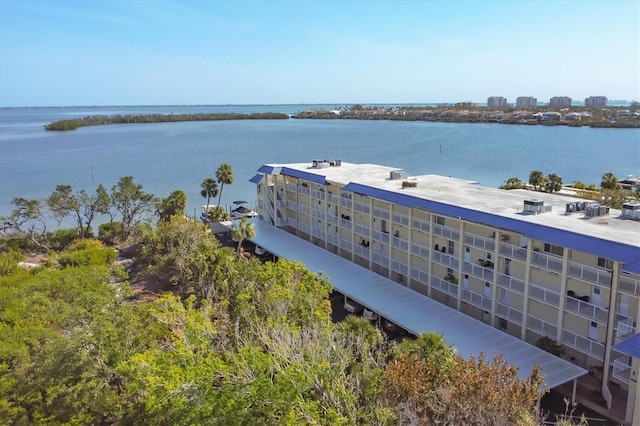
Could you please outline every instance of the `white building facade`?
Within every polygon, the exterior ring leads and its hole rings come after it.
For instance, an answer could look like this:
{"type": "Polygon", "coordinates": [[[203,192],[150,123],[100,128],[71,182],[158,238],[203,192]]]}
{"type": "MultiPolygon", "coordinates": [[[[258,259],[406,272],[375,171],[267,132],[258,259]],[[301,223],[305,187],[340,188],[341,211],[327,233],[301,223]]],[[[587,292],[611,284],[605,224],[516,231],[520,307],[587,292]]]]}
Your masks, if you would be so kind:
{"type": "Polygon", "coordinates": [[[638,359],[615,351],[612,346],[637,333],[640,310],[640,204],[629,203],[623,211],[610,210],[587,201],[522,190],[507,191],[483,187],[474,182],[434,175],[410,177],[402,170],[386,166],[315,160],[309,163],[263,165],[251,181],[257,184],[257,203],[259,219],[415,291],[417,297],[428,297],[534,345],[545,336],[561,345],[564,350],[563,358],[601,375],[601,391],[610,409],[612,402],[611,387],[621,388],[626,395],[625,418],[629,423],[640,422],[640,412],[633,412],[640,394],[637,383],[638,359]]]}

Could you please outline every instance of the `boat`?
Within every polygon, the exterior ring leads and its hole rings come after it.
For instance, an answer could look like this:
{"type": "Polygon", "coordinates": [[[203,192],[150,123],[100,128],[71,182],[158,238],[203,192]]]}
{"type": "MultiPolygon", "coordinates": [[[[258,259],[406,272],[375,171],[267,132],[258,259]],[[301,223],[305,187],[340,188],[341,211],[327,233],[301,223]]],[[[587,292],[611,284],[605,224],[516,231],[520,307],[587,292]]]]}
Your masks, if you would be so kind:
{"type": "Polygon", "coordinates": [[[258,216],[258,213],[248,207],[248,202],[246,201],[239,200],[233,202],[235,208],[231,211],[230,215],[232,219],[237,218],[247,217],[249,218],[253,217],[258,216]]]}
{"type": "Polygon", "coordinates": [[[200,218],[203,223],[208,224],[209,222],[208,216],[208,212],[217,207],[216,205],[203,205],[201,208],[201,214],[200,218]]]}

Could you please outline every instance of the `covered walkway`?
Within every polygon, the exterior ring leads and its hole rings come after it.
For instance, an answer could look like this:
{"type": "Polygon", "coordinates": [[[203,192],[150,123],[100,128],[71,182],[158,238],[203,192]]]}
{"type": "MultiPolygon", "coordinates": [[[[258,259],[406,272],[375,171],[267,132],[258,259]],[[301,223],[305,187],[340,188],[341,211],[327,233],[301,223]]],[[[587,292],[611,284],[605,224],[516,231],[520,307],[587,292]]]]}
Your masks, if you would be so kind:
{"type": "Polygon", "coordinates": [[[325,276],[338,291],[415,335],[425,332],[433,332],[442,334],[447,342],[454,347],[460,356],[467,358],[483,353],[489,357],[500,353],[504,359],[518,368],[522,378],[528,377],[535,365],[540,365],[547,387],[553,388],[587,374],[586,370],[449,307],[409,289],[395,282],[264,222],[256,218],[253,222],[256,234],[252,241],[277,256],[302,263],[311,271],[325,276]]]}

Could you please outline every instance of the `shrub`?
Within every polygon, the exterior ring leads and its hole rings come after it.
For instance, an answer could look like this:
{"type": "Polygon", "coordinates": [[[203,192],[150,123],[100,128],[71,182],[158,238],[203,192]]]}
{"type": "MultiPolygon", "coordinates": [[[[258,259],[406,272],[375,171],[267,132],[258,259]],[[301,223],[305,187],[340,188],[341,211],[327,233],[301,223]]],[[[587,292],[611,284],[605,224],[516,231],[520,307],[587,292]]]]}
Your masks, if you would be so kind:
{"type": "Polygon", "coordinates": [[[6,276],[14,274],[18,271],[18,263],[24,260],[24,256],[21,252],[12,250],[4,253],[0,253],[0,276],[6,276]]]}
{"type": "Polygon", "coordinates": [[[71,267],[97,265],[108,265],[116,260],[116,252],[112,249],[104,246],[103,242],[93,239],[85,239],[76,242],[71,245],[68,250],[60,255],[58,261],[62,267],[71,267]]]}

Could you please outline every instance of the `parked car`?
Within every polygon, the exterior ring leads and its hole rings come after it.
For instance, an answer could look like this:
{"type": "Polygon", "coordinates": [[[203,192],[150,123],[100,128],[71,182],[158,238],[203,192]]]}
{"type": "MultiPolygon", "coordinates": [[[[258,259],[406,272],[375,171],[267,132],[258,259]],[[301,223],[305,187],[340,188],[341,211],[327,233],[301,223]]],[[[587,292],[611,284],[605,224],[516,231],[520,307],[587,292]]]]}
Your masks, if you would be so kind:
{"type": "Polygon", "coordinates": [[[379,315],[373,311],[365,308],[363,312],[363,317],[369,320],[373,320],[372,321],[379,319],[379,315]]]}
{"type": "Polygon", "coordinates": [[[265,254],[266,253],[265,249],[259,246],[256,246],[254,250],[254,253],[259,256],[261,256],[265,254]]]}
{"type": "Polygon", "coordinates": [[[348,298],[345,298],[344,309],[348,312],[352,314],[359,314],[363,311],[364,307],[356,302],[348,298]]]}

